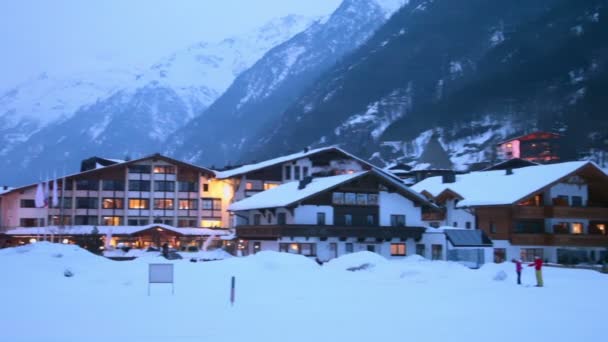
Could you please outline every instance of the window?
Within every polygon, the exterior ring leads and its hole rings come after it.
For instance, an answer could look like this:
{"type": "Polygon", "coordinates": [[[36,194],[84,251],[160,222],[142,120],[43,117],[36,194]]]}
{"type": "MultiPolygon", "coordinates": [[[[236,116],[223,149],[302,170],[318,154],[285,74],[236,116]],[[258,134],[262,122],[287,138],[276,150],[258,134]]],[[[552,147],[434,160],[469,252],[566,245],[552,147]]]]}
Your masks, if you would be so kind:
{"type": "Polygon", "coordinates": [[[332,256],[332,258],[337,258],[338,256],[338,244],[334,242],[335,243],[330,243],[330,252],[332,256]]]}
{"type": "Polygon", "coordinates": [[[286,223],[286,213],[285,213],[282,212],[277,214],[277,224],[280,225],[285,225],[286,223]]]}
{"type": "Polygon", "coordinates": [[[543,259],[543,249],[541,248],[522,248],[520,252],[520,254],[522,261],[526,262],[530,262],[534,261],[535,257],[537,256],[543,259]]]}
{"type": "Polygon", "coordinates": [[[345,199],[344,204],[351,205],[357,204],[356,203],[356,194],[354,193],[345,193],[345,199]]]}
{"type": "Polygon", "coordinates": [[[345,252],[348,253],[353,253],[354,249],[353,247],[353,243],[345,243],[345,252]]]}
{"type": "Polygon", "coordinates": [[[269,190],[274,188],[278,186],[280,184],[274,183],[264,183],[264,190],[269,190]]]}
{"type": "Polygon", "coordinates": [[[154,209],[157,209],[170,210],[174,209],[174,200],[172,199],[154,199],[154,209]]]}
{"type": "Polygon", "coordinates": [[[182,219],[178,219],[178,227],[196,227],[196,219],[192,218],[184,219],[183,217],[182,219]]]}
{"type": "Polygon", "coordinates": [[[128,168],[128,172],[131,173],[143,174],[147,174],[151,173],[151,166],[149,165],[130,165],[128,168]]]}
{"type": "Polygon", "coordinates": [[[458,227],[458,224],[455,220],[453,223],[453,227],[458,227]]]}
{"type": "Polygon", "coordinates": [[[294,166],[294,179],[297,180],[301,179],[300,168],[300,166],[294,166]]]}
{"type": "Polygon", "coordinates": [[[572,207],[582,207],[583,205],[583,201],[581,196],[572,196],[571,199],[572,203],[572,207]]]}
{"type": "Polygon", "coordinates": [[[405,215],[392,215],[390,216],[391,220],[391,226],[396,227],[401,227],[405,226],[405,215]]]}
{"type": "Polygon", "coordinates": [[[261,242],[259,241],[254,241],[253,244],[253,252],[254,254],[260,251],[261,249],[261,242]]]}
{"type": "Polygon", "coordinates": [[[569,200],[568,196],[564,195],[560,195],[553,199],[553,204],[557,206],[568,206],[569,204],[569,200]]]}
{"type": "Polygon", "coordinates": [[[175,190],[175,182],[173,181],[155,181],[154,183],[154,187],[155,191],[160,192],[174,192],[175,190]]]}
{"type": "Polygon", "coordinates": [[[317,225],[325,225],[326,223],[326,214],[322,212],[318,212],[317,215],[317,225]]]}
{"type": "MultiPolygon", "coordinates": [[[[181,192],[197,192],[197,184],[196,182],[180,181],[178,183],[178,191],[181,192]]],[[[204,187],[206,184],[203,185],[203,186],[204,187]]],[[[208,190],[203,190],[206,191],[208,190]]]]}
{"type": "Polygon", "coordinates": [[[421,256],[424,257],[425,257],[425,244],[416,244],[416,254],[421,256]]]}
{"type": "Polygon", "coordinates": [[[492,221],[489,222],[489,227],[490,233],[495,233],[497,232],[495,223],[492,221]]]}
{"type": "Polygon", "coordinates": [[[254,224],[255,225],[260,225],[261,223],[261,214],[254,214],[253,218],[254,224]]]}
{"type": "Polygon", "coordinates": [[[504,248],[494,248],[494,262],[497,263],[501,263],[505,261],[506,259],[506,249],[504,248]]]}
{"type": "Polygon", "coordinates": [[[267,224],[271,224],[272,222],[272,214],[269,213],[267,216],[267,224]]]}
{"type": "Polygon", "coordinates": [[[370,226],[376,225],[375,215],[367,215],[366,218],[366,223],[369,227],[370,226]]]}
{"type": "Polygon", "coordinates": [[[606,235],[607,231],[607,224],[605,223],[601,223],[593,222],[595,223],[590,223],[589,228],[589,234],[602,235],[606,235]]]}
{"type": "Polygon", "coordinates": [[[106,216],[102,217],[102,225],[107,226],[118,226],[122,224],[122,218],[118,216],[106,216]]]}
{"type": "Polygon", "coordinates": [[[279,243],[279,252],[285,252],[295,254],[300,254],[306,256],[316,256],[316,244],[312,243],[279,243]]]}
{"type": "Polygon", "coordinates": [[[178,209],[183,210],[196,210],[197,208],[197,200],[195,199],[179,199],[178,202],[178,209]]]}
{"type": "Polygon", "coordinates": [[[72,197],[64,197],[59,199],[60,204],[59,204],[61,208],[67,209],[71,209],[72,207],[72,197]]]}
{"type": "Polygon", "coordinates": [[[84,190],[95,191],[99,190],[99,182],[96,180],[90,180],[85,179],[81,180],[77,180],[76,183],[76,190],[84,190]]]}
{"type": "Polygon", "coordinates": [[[570,232],[573,234],[583,234],[583,224],[578,222],[576,222],[571,224],[572,231],[570,232]]]}
{"type": "Polygon", "coordinates": [[[344,204],[344,193],[340,192],[334,192],[332,196],[332,200],[333,204],[344,204]]]}
{"type": "Polygon", "coordinates": [[[123,209],[124,207],[123,199],[121,198],[103,198],[102,203],[102,208],[105,209],[123,209]]]}
{"type": "Polygon", "coordinates": [[[150,186],[151,182],[150,181],[140,180],[130,180],[129,183],[129,191],[150,191],[150,186]]]}
{"type": "Polygon", "coordinates": [[[471,223],[470,221],[467,221],[465,224],[466,229],[471,229],[472,224],[471,223]]]}
{"type": "Polygon", "coordinates": [[[368,200],[367,198],[368,204],[369,205],[377,205],[378,203],[378,195],[376,194],[368,194],[368,200]]]}
{"type": "Polygon", "coordinates": [[[80,197],[76,198],[76,208],[79,209],[97,209],[98,207],[98,199],[94,197],[80,197]]]}
{"type": "Polygon", "coordinates": [[[302,173],[304,177],[308,176],[309,174],[309,168],[307,167],[302,167],[302,173]]]}
{"type": "Polygon", "coordinates": [[[75,225],[97,225],[98,223],[98,221],[97,216],[82,216],[79,215],[75,216],[75,225]]]}
{"type": "Polygon", "coordinates": [[[515,222],[515,232],[518,233],[544,233],[544,221],[542,220],[521,220],[515,222]]]}
{"type": "Polygon", "coordinates": [[[203,192],[208,192],[209,190],[209,184],[203,184],[203,192]]]}
{"type": "Polygon", "coordinates": [[[23,227],[31,227],[44,226],[44,219],[32,218],[21,218],[20,221],[20,226],[23,227]]]}
{"type": "Polygon", "coordinates": [[[128,225],[131,226],[143,226],[148,224],[149,223],[149,219],[145,218],[141,218],[137,219],[129,219],[128,221],[128,225]]]}
{"type": "Polygon", "coordinates": [[[443,246],[439,244],[432,244],[432,260],[441,260],[442,258],[442,252],[443,246]]]}
{"type": "Polygon", "coordinates": [[[202,198],[202,208],[205,210],[221,210],[221,199],[208,199],[204,198],[203,200],[202,198]]]}
{"type": "Polygon", "coordinates": [[[129,199],[129,209],[149,209],[149,200],[147,199],[129,199]]]}
{"type": "Polygon", "coordinates": [[[217,228],[221,227],[221,221],[215,220],[201,220],[201,227],[206,228],[217,228]]]}
{"type": "Polygon", "coordinates": [[[367,194],[356,194],[357,198],[356,201],[357,205],[366,205],[368,204],[367,197],[368,197],[367,194]]]}
{"type": "Polygon", "coordinates": [[[375,252],[376,250],[376,246],[374,245],[367,245],[366,247],[367,251],[371,252],[375,252]]]}
{"type": "Polygon", "coordinates": [[[20,203],[20,207],[23,208],[35,208],[35,200],[33,199],[21,199],[20,203]]]}
{"type": "Polygon", "coordinates": [[[246,190],[252,190],[253,188],[253,183],[251,182],[246,182],[246,190]]]}
{"type": "Polygon", "coordinates": [[[348,214],[344,215],[344,224],[348,226],[351,226],[352,224],[352,216],[351,214],[348,214]]]}
{"type": "Polygon", "coordinates": [[[391,256],[405,256],[406,254],[406,247],[405,243],[392,243],[390,246],[390,250],[391,256]]]}
{"type": "Polygon", "coordinates": [[[153,171],[156,174],[175,174],[175,168],[174,166],[166,165],[155,165],[153,171]]]}
{"type": "Polygon", "coordinates": [[[556,234],[568,234],[569,232],[569,224],[566,222],[559,222],[553,225],[553,233],[556,234]]]}
{"type": "Polygon", "coordinates": [[[48,222],[52,225],[57,225],[55,226],[62,225],[71,225],[71,216],[66,216],[52,215],[54,216],[49,216],[49,220],[48,222]]]}
{"type": "Polygon", "coordinates": [[[291,166],[287,165],[284,168],[284,179],[286,180],[290,180],[291,178],[291,166]]]}
{"type": "Polygon", "coordinates": [[[125,189],[125,185],[124,181],[120,180],[103,180],[102,183],[102,190],[107,191],[124,191],[125,189]]]}

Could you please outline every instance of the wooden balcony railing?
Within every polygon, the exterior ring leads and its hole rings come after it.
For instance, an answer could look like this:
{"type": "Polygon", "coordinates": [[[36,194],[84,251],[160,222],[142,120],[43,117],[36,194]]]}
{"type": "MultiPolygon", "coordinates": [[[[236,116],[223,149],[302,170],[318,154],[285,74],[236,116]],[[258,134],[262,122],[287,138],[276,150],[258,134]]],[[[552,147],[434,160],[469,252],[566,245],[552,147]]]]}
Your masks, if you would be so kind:
{"type": "Polygon", "coordinates": [[[422,227],[386,227],[376,226],[366,227],[344,226],[297,225],[270,225],[266,226],[260,225],[258,226],[240,226],[236,227],[237,237],[248,239],[275,239],[281,237],[314,237],[325,238],[332,237],[345,238],[349,237],[362,238],[372,238],[383,239],[400,238],[404,239],[411,238],[419,240],[426,229],[422,227]]]}
{"type": "Polygon", "coordinates": [[[532,245],[547,246],[596,247],[608,247],[608,235],[576,234],[532,234],[516,233],[511,235],[511,239],[510,240],[513,245],[532,245]]]}
{"type": "Polygon", "coordinates": [[[533,206],[514,206],[513,215],[515,219],[533,219],[556,218],[581,218],[594,220],[603,219],[608,220],[608,207],[580,207],[558,206],[541,206],[537,207],[533,206]]]}

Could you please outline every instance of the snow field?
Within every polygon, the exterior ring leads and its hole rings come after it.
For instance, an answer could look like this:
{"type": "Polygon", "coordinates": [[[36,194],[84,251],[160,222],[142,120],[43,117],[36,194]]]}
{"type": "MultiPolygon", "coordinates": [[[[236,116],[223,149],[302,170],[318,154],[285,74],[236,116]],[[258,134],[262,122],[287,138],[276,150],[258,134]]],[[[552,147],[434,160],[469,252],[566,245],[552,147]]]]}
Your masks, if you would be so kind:
{"type": "MultiPolygon", "coordinates": [[[[384,340],[449,341],[566,341],[601,337],[604,333],[601,322],[608,300],[604,292],[608,284],[607,276],[594,271],[552,268],[545,268],[545,288],[516,286],[514,276],[514,264],[488,264],[479,270],[471,270],[456,263],[426,260],[414,255],[395,262],[365,251],[336,259],[322,266],[303,256],[269,252],[262,252],[250,257],[229,259],[221,261],[192,263],[185,259],[171,262],[150,254],[133,261],[118,262],[92,255],[76,246],[39,243],[22,247],[0,250],[1,289],[4,294],[0,314],[4,335],[11,341],[108,341],[118,339],[133,341],[380,341],[384,340]],[[151,297],[147,295],[147,264],[156,262],[175,264],[175,295],[171,295],[171,285],[153,284],[151,297]],[[233,274],[236,278],[236,303],[232,308],[229,303],[230,279],[233,274]],[[493,281],[494,275],[501,270],[508,274],[506,281],[493,281]],[[63,272],[68,267],[75,273],[71,278],[64,277],[63,272]],[[363,268],[354,272],[345,269],[363,268]]],[[[534,285],[534,273],[532,267],[525,267],[523,275],[523,284],[534,285]]]]}

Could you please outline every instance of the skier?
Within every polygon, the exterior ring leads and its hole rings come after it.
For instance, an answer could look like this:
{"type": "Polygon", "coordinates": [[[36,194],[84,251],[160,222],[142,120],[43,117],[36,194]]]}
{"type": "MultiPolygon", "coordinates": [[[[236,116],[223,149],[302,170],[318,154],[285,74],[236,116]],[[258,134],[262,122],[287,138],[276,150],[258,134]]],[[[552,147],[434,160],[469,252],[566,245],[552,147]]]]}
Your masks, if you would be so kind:
{"type": "Polygon", "coordinates": [[[535,267],[535,271],[537,283],[536,287],[543,287],[542,268],[543,263],[542,259],[538,256],[536,256],[534,262],[528,265],[529,267],[533,266],[535,267]]]}
{"type": "Polygon", "coordinates": [[[521,279],[522,265],[522,261],[519,259],[512,259],[512,262],[515,263],[516,267],[517,279],[517,284],[520,285],[521,285],[521,279]]]}

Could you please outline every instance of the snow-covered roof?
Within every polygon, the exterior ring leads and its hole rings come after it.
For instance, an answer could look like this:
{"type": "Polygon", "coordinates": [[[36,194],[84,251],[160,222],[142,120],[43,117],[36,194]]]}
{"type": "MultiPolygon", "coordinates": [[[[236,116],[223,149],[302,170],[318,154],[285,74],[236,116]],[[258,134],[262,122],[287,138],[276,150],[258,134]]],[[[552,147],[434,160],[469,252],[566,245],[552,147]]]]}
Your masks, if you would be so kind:
{"type": "Polygon", "coordinates": [[[298,189],[300,181],[295,181],[283,184],[272,189],[264,191],[230,205],[228,210],[235,211],[274,208],[281,207],[285,207],[303,200],[314,195],[333,188],[339,185],[363,176],[369,174],[374,174],[390,183],[417,200],[428,205],[433,205],[425,197],[408,187],[399,180],[392,177],[384,172],[375,169],[370,171],[366,171],[327,177],[314,178],[304,189],[298,189]]]}
{"type": "Polygon", "coordinates": [[[299,181],[290,182],[262,192],[237,202],[233,203],[229,206],[229,211],[235,211],[284,207],[346,182],[362,176],[369,172],[357,172],[355,173],[326,177],[314,178],[304,189],[299,189],[299,181]]]}
{"type": "MultiPolygon", "coordinates": [[[[143,226],[96,226],[100,235],[129,235],[153,228],[160,228],[175,232],[183,235],[198,236],[222,236],[232,234],[227,230],[219,230],[204,228],[177,228],[169,225],[161,224],[150,224],[143,226]]],[[[39,227],[19,227],[5,231],[4,234],[9,235],[41,235],[48,234],[80,235],[90,234],[94,227],[89,225],[73,226],[61,227],[57,226],[39,227]]]]}
{"type": "Polygon", "coordinates": [[[0,188],[0,195],[1,195],[8,192],[12,191],[15,188],[9,187],[5,187],[7,188],[1,187],[0,188]]]}
{"type": "Polygon", "coordinates": [[[449,189],[464,198],[458,203],[459,207],[512,204],[532,194],[588,165],[592,165],[601,171],[595,164],[588,162],[567,162],[556,164],[533,166],[511,170],[513,174],[509,175],[503,170],[475,172],[467,174],[457,175],[454,183],[443,183],[441,176],[428,178],[412,186],[413,189],[419,192],[425,191],[436,197],[444,191],[449,189]]]}
{"type": "Polygon", "coordinates": [[[247,173],[268,167],[289,162],[327,151],[335,151],[343,154],[348,157],[361,162],[372,167],[373,167],[370,163],[359,158],[335,146],[327,146],[329,147],[324,147],[300,152],[263,161],[258,163],[245,165],[230,170],[222,171],[215,171],[216,177],[220,179],[229,178],[247,173]]]}

